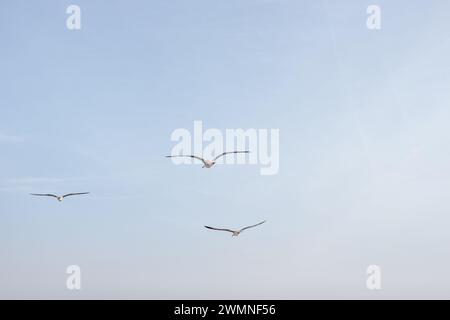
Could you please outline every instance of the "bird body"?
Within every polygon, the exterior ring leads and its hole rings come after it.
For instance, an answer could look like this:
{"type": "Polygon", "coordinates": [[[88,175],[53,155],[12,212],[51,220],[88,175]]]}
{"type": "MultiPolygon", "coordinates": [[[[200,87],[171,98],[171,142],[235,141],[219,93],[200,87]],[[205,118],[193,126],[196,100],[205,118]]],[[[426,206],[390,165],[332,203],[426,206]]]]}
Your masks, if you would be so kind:
{"type": "Polygon", "coordinates": [[[235,237],[239,236],[240,232],[241,231],[233,231],[232,236],[233,237],[234,237],[237,236],[235,237]]]}
{"type": "Polygon", "coordinates": [[[240,235],[244,230],[258,226],[266,222],[266,220],[263,221],[257,224],[245,227],[239,230],[224,229],[207,226],[205,226],[205,228],[218,231],[225,231],[230,232],[232,233],[232,237],[236,237],[240,235]]]}
{"type": "Polygon", "coordinates": [[[204,168],[211,168],[215,163],[215,161],[208,160],[204,160],[203,163],[205,164],[201,167],[204,168]]]}

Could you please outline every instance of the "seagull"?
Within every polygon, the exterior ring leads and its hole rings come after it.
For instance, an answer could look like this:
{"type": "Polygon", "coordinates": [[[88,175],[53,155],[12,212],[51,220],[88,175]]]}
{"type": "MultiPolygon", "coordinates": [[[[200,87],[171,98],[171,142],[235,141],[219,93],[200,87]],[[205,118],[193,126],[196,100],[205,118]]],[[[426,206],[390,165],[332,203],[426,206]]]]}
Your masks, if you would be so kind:
{"type": "Polygon", "coordinates": [[[69,196],[82,195],[89,194],[89,192],[83,192],[79,193],[71,193],[60,196],[52,194],[37,194],[31,193],[31,195],[36,196],[43,196],[52,197],[56,198],[59,202],[63,201],[64,198],[69,196]]]}
{"type": "Polygon", "coordinates": [[[203,164],[202,168],[211,168],[216,162],[219,158],[227,154],[247,153],[250,153],[250,151],[233,151],[229,152],[224,152],[221,154],[217,156],[212,160],[206,160],[201,157],[193,155],[170,155],[165,157],[189,157],[197,159],[203,162],[204,166],[203,164]]]}
{"type": "Polygon", "coordinates": [[[237,236],[239,236],[240,233],[247,229],[255,227],[260,225],[266,222],[266,220],[263,221],[257,224],[250,226],[245,227],[239,230],[224,229],[211,227],[209,226],[205,226],[205,228],[218,231],[227,231],[232,233],[232,237],[237,236]]]}

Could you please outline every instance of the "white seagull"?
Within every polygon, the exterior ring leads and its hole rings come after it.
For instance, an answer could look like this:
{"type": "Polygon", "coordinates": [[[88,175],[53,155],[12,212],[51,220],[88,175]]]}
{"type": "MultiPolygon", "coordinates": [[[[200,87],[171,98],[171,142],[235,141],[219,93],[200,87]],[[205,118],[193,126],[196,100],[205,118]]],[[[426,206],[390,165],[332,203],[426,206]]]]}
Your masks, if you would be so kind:
{"type": "Polygon", "coordinates": [[[209,226],[205,226],[205,228],[218,231],[225,231],[230,232],[232,233],[232,237],[237,236],[239,236],[240,233],[247,229],[255,227],[260,225],[266,222],[266,220],[263,221],[257,224],[250,226],[245,227],[239,230],[224,229],[211,227],[209,226]]]}
{"type": "Polygon", "coordinates": [[[52,194],[37,194],[31,193],[31,195],[36,196],[43,196],[52,197],[56,198],[59,202],[64,201],[62,200],[66,197],[78,195],[82,195],[89,194],[89,192],[82,192],[80,193],[71,193],[60,196],[52,194]]]}
{"type": "Polygon", "coordinates": [[[224,152],[221,154],[217,156],[212,160],[206,160],[201,157],[193,155],[170,155],[165,157],[189,157],[197,159],[203,162],[204,166],[203,164],[202,168],[211,168],[216,162],[219,158],[227,154],[247,153],[250,153],[250,151],[233,151],[229,152],[224,152]]]}

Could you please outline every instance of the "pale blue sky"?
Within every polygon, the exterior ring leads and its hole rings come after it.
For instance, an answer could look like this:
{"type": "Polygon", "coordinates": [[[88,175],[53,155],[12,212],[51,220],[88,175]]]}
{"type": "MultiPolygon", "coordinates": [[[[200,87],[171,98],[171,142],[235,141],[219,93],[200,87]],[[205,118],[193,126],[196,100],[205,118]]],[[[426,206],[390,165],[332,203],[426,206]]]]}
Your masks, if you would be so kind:
{"type": "Polygon", "coordinates": [[[267,0],[239,1],[22,1],[0,0],[0,298],[347,298],[449,298],[449,268],[450,106],[450,3],[446,1],[283,1],[267,0]],[[175,166],[164,157],[174,145],[169,136],[178,127],[192,130],[194,120],[202,120],[205,128],[280,128],[280,174],[261,177],[258,166],[220,166],[206,171],[197,166],[175,166]],[[268,219],[267,223],[236,238],[203,229],[203,224],[236,228],[268,219]],[[365,288],[367,265],[378,264],[383,271],[383,290],[374,293],[365,288]],[[30,192],[62,192],[91,191],[90,196],[67,199],[64,203],[29,196],[30,192]],[[372,3],[382,6],[382,30],[372,32],[366,28],[366,7],[372,3]],[[67,291],[65,268],[73,263],[82,267],[82,291],[67,291]],[[66,30],[66,9],[69,4],[78,4],[82,11],[82,31],[66,30]]]}

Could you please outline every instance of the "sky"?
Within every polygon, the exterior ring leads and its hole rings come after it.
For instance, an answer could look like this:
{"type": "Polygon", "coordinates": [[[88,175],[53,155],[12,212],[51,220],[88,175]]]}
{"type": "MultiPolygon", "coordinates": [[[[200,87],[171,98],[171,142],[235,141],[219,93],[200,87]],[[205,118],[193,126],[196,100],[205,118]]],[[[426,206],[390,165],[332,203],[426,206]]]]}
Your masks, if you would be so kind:
{"type": "Polygon", "coordinates": [[[450,151],[450,26],[448,1],[327,0],[133,1],[0,0],[0,299],[236,299],[449,299],[450,151]],[[279,173],[267,176],[261,175],[259,165],[219,165],[207,170],[198,165],[175,165],[165,157],[175,145],[170,134],[181,127],[192,131],[197,119],[207,128],[279,129],[279,173]],[[204,225],[237,228],[264,220],[268,222],[235,238],[205,229],[204,225]],[[81,30],[66,29],[67,7],[73,3],[81,7],[81,30]],[[382,290],[368,290],[366,268],[376,264],[381,270],[382,290]],[[368,5],[381,7],[381,30],[369,30],[366,25],[368,5]],[[63,193],[89,191],[88,196],[67,198],[62,204],[50,198],[32,197],[29,193],[63,193]],[[82,290],[67,290],[68,265],[80,266],[82,290]]]}

